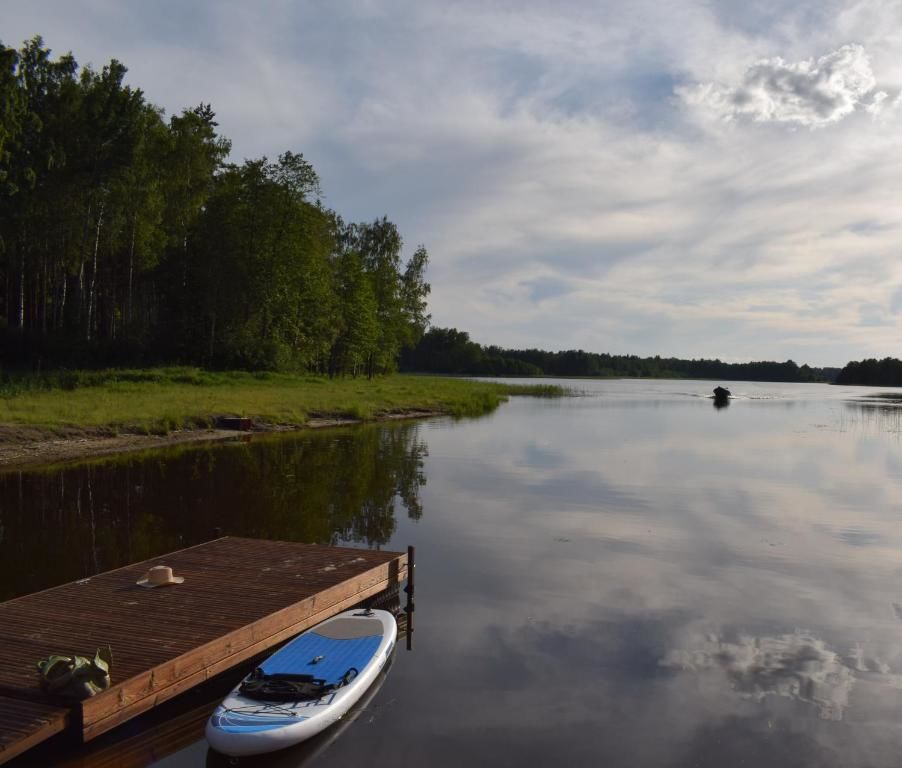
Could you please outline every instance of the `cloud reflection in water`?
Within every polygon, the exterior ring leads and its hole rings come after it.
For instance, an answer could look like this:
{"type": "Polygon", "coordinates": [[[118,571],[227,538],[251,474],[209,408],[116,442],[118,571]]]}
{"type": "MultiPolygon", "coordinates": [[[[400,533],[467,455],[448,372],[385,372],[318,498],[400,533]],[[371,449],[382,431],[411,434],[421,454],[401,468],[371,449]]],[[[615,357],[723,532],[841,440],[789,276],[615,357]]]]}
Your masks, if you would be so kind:
{"type": "Polygon", "coordinates": [[[696,647],[688,650],[672,650],[659,662],[665,667],[695,671],[719,668],[725,672],[733,689],[740,696],[759,701],[771,695],[797,699],[815,706],[823,719],[842,720],[855,680],[854,673],[837,653],[829,649],[823,641],[806,632],[797,631],[791,634],[757,637],[742,634],[732,642],[713,634],[699,639],[696,647]]]}

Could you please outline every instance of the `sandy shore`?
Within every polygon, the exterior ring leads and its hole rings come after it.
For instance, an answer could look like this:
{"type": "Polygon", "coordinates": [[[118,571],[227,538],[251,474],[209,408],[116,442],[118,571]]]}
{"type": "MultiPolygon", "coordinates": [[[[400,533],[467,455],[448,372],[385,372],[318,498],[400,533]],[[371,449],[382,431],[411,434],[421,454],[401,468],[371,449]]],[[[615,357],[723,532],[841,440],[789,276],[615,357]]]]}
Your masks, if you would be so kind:
{"type": "MultiPolygon", "coordinates": [[[[361,420],[336,417],[315,417],[302,424],[277,425],[258,423],[249,431],[222,429],[195,429],[174,431],[165,435],[150,435],[116,431],[109,428],[78,428],[46,429],[14,425],[0,425],[0,469],[12,467],[38,466],[128,452],[150,450],[188,443],[249,439],[266,434],[360,424],[361,420]]],[[[443,415],[441,411],[419,410],[406,410],[382,414],[372,421],[390,421],[443,415]]]]}

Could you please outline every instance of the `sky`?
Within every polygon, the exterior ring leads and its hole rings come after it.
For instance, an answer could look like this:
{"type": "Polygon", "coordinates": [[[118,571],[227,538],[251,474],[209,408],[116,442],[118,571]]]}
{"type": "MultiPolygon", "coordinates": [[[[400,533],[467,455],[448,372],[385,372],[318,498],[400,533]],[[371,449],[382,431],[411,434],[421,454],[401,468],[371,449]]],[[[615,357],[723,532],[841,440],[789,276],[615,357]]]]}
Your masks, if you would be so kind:
{"type": "Polygon", "coordinates": [[[404,234],[406,257],[422,242],[429,250],[432,324],[462,329],[484,344],[730,360],[790,359],[815,365],[840,366],[851,359],[902,355],[902,0],[703,0],[455,2],[446,1],[134,0],[0,0],[0,41],[13,46],[38,33],[52,49],[98,67],[115,57],[130,67],[127,81],[171,115],[202,101],[212,104],[235,161],[289,150],[303,153],[321,176],[325,203],[353,222],[388,216],[404,234]]]}

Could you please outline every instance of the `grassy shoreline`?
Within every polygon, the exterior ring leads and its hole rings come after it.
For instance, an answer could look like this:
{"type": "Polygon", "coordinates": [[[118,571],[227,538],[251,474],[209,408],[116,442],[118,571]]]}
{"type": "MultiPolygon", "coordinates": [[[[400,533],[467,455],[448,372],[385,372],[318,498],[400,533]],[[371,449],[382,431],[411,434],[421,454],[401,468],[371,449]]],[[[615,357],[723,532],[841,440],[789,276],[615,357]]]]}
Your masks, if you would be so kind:
{"type": "Polygon", "coordinates": [[[166,434],[174,430],[213,427],[218,416],[250,417],[262,425],[302,427],[315,420],[369,421],[400,414],[437,413],[459,416],[476,416],[493,410],[511,395],[562,396],[564,388],[544,385],[505,384],[438,377],[396,375],[374,379],[332,379],[302,375],[204,371],[196,368],[158,368],[137,370],[76,371],[6,380],[0,383],[0,425],[26,427],[50,431],[76,428],[138,434],[166,434]]]}

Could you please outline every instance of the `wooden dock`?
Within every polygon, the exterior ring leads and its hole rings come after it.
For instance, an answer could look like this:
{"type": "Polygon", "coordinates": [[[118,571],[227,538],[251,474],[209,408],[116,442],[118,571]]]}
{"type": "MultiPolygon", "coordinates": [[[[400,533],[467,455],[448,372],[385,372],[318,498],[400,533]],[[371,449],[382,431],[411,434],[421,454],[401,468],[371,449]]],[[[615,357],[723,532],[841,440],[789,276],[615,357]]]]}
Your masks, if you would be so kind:
{"type": "Polygon", "coordinates": [[[0,763],[5,762],[42,742],[51,736],[61,732],[69,725],[69,709],[39,702],[28,701],[0,696],[0,722],[4,723],[0,729],[0,763]]]}
{"type": "Polygon", "coordinates": [[[407,577],[407,554],[230,537],[226,537],[0,604],[0,736],[0,764],[64,729],[76,729],[85,742],[212,677],[275,646],[303,630],[392,587],[407,577]],[[109,645],[113,650],[112,687],[74,706],[47,698],[38,685],[35,662],[54,653],[93,656],[97,648],[109,645]],[[186,577],[183,584],[147,590],[135,583],[152,565],[170,565],[177,575],[186,577]]]}

